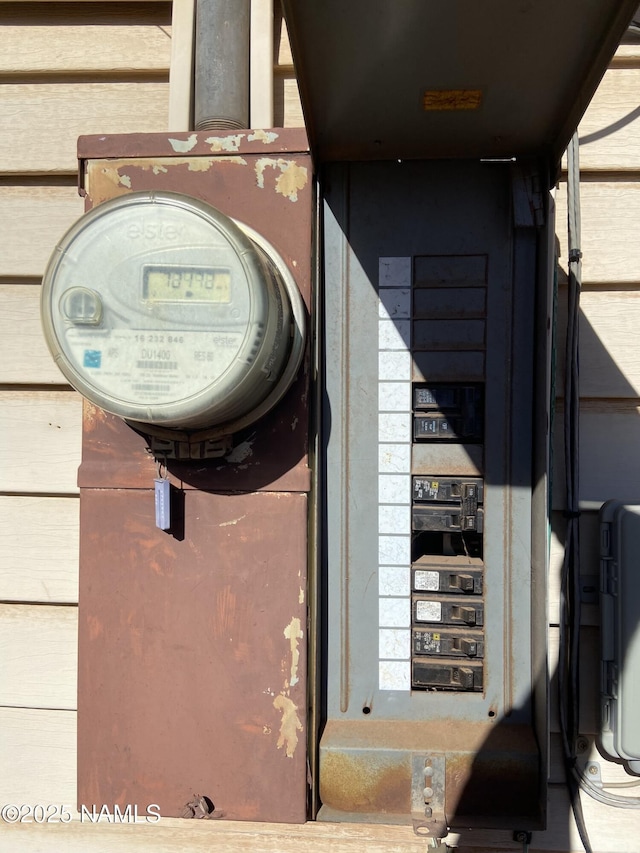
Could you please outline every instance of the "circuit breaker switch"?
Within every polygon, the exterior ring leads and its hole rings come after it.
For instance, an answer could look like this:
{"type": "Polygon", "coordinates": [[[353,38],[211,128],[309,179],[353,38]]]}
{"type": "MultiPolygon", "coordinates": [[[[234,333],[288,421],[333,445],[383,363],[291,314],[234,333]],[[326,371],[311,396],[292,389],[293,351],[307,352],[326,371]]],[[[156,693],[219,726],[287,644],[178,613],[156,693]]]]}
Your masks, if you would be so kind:
{"type": "Polygon", "coordinates": [[[449,583],[450,587],[454,587],[461,590],[463,592],[473,593],[475,589],[474,577],[467,575],[459,575],[451,574],[449,583]]]}
{"type": "Polygon", "coordinates": [[[469,657],[476,657],[478,650],[478,646],[477,642],[462,638],[453,640],[454,650],[459,651],[469,657]]]}
{"type": "Polygon", "coordinates": [[[454,607],[452,610],[452,618],[457,619],[469,625],[476,625],[476,610],[472,607],[454,607]]]}
{"type": "Polygon", "coordinates": [[[466,515],[452,505],[428,506],[414,505],[412,509],[412,527],[414,531],[469,532],[483,532],[483,510],[479,507],[475,513],[466,515]]]}

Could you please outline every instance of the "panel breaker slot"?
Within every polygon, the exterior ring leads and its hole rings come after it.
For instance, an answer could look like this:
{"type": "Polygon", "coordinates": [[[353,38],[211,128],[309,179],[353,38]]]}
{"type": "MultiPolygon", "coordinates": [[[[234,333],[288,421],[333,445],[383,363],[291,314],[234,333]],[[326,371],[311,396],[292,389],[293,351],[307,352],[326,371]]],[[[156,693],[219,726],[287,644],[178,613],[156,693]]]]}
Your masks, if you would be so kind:
{"type": "Polygon", "coordinates": [[[484,639],[482,631],[474,629],[445,628],[434,630],[428,630],[415,627],[412,630],[412,646],[414,655],[422,655],[452,657],[484,658],[484,639]]]}
{"type": "Polygon", "coordinates": [[[482,387],[478,385],[448,385],[433,384],[414,386],[413,391],[413,441],[451,441],[480,442],[483,436],[483,410],[482,387]]]}
{"type": "Polygon", "coordinates": [[[478,661],[443,660],[420,657],[412,659],[412,682],[414,686],[424,689],[443,690],[472,691],[477,692],[482,691],[483,683],[483,671],[482,662],[478,661]]]}
{"type": "Polygon", "coordinates": [[[484,611],[482,599],[455,596],[451,597],[438,597],[431,595],[414,594],[412,605],[413,619],[415,623],[460,624],[465,624],[469,626],[482,626],[484,621],[484,611]]]}
{"type": "Polygon", "coordinates": [[[412,589],[417,592],[436,592],[448,594],[455,593],[482,595],[483,589],[483,569],[481,560],[469,558],[463,561],[450,557],[444,557],[436,561],[428,557],[422,557],[412,564],[412,589]]]}
{"type": "Polygon", "coordinates": [[[426,506],[414,505],[412,509],[412,529],[417,532],[422,531],[431,531],[482,532],[484,524],[484,514],[482,508],[478,508],[475,513],[466,514],[462,507],[456,508],[446,505],[440,505],[426,506]]]}

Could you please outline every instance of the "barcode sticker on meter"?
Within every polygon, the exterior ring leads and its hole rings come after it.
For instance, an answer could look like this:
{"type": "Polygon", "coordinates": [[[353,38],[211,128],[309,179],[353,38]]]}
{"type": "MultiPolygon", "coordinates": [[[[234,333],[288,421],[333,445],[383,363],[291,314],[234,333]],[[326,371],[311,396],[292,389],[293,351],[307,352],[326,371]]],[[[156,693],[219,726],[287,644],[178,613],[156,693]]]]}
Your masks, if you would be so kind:
{"type": "Polygon", "coordinates": [[[440,587],[440,576],[438,572],[434,571],[417,570],[414,574],[414,586],[416,590],[425,591],[438,591],[440,587]]]}
{"type": "Polygon", "coordinates": [[[438,622],[442,621],[442,606],[440,602],[436,601],[416,601],[416,617],[417,621],[428,622],[438,622]]]}

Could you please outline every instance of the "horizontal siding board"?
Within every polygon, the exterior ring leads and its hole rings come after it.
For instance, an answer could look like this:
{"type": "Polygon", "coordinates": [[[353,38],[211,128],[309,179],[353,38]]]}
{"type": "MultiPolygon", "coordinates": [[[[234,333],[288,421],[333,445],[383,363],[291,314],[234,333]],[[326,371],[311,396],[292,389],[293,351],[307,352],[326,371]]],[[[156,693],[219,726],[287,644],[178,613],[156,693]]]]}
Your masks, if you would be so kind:
{"type": "Polygon", "coordinates": [[[629,39],[623,44],[619,45],[613,58],[611,64],[614,67],[621,65],[633,65],[640,64],[640,40],[636,38],[635,40],[629,39]]]}
{"type": "Polygon", "coordinates": [[[276,75],[274,79],[274,126],[293,127],[305,127],[297,82],[292,72],[284,75],[276,75]]]}
{"type": "MultiPolygon", "coordinates": [[[[640,398],[640,348],[638,344],[638,330],[640,326],[640,291],[635,289],[619,290],[601,290],[583,289],[580,299],[580,394],[586,398],[640,398]]],[[[562,393],[561,378],[564,374],[566,329],[567,315],[566,310],[567,290],[561,286],[558,299],[557,339],[558,393],[562,393]]]]}
{"type": "Polygon", "coordinates": [[[286,23],[279,8],[280,4],[275,4],[274,13],[274,36],[275,46],[274,55],[276,66],[293,67],[293,60],[290,41],[286,23]]]}
{"type": "Polygon", "coordinates": [[[579,126],[580,150],[580,165],[582,169],[592,171],[601,170],[616,171],[637,170],[640,163],[640,110],[638,106],[638,92],[640,88],[640,66],[632,68],[610,68],[605,74],[579,126]]]}
{"type": "Polygon", "coordinates": [[[76,392],[32,391],[0,391],[0,434],[4,437],[0,447],[0,492],[11,493],[32,493],[65,494],[77,492],[77,469],[80,461],[81,441],[81,398],[76,392]]]}
{"type": "Polygon", "coordinates": [[[83,212],[84,205],[75,186],[17,184],[19,185],[0,185],[0,219],[3,235],[3,249],[0,253],[0,276],[10,279],[18,276],[38,278],[42,276],[49,258],[56,244],[65,232],[83,212]]]}
{"type": "Polygon", "coordinates": [[[90,4],[68,3],[50,3],[46,8],[39,6],[37,13],[27,4],[0,4],[0,75],[22,76],[36,74],[94,74],[98,72],[120,73],[145,72],[168,73],[171,49],[171,3],[145,2],[90,4]]]}
{"type": "Polygon", "coordinates": [[[40,286],[0,284],[0,384],[68,384],[54,361],[46,344],[40,319],[40,286]]]}
{"type": "Polygon", "coordinates": [[[20,605],[2,604],[0,608],[0,706],[61,709],[75,709],[77,705],[77,608],[73,606],[20,605]]]}
{"type": "Polygon", "coordinates": [[[98,134],[164,131],[168,124],[169,82],[150,82],[9,83],[0,85],[0,124],[5,130],[0,136],[0,172],[7,175],[36,173],[40,174],[57,173],[72,174],[77,171],[76,144],[77,137],[82,134],[98,134]]]}
{"type": "MultiPolygon", "coordinates": [[[[638,223],[640,219],[640,182],[626,181],[616,182],[583,182],[580,186],[582,230],[582,275],[584,284],[609,283],[624,283],[637,284],[640,280],[640,240],[638,236],[638,223]]],[[[566,183],[561,182],[556,195],[557,210],[556,217],[556,230],[560,246],[560,267],[565,279],[567,270],[566,203],[566,183]]]]}
{"type": "Polygon", "coordinates": [[[79,502],[77,498],[59,498],[48,496],[2,495],[0,499],[0,600],[9,601],[55,603],[71,603],[78,601],[79,502]]]}
{"type": "MultiPolygon", "coordinates": [[[[640,503],[640,408],[632,401],[599,400],[589,401],[583,400],[581,404],[580,425],[580,501],[600,503],[613,498],[632,503],[640,503]]],[[[562,411],[560,406],[555,416],[554,444],[553,508],[559,510],[564,509],[564,461],[562,411]]]]}
{"type": "MultiPolygon", "coordinates": [[[[0,707],[0,766],[4,769],[0,776],[0,804],[54,804],[67,806],[70,812],[75,815],[76,791],[76,712],[72,710],[49,710],[0,707]]],[[[6,826],[0,824],[0,849],[6,850],[7,839],[3,832],[6,826]]],[[[55,833],[55,826],[44,827],[55,833]]]]}

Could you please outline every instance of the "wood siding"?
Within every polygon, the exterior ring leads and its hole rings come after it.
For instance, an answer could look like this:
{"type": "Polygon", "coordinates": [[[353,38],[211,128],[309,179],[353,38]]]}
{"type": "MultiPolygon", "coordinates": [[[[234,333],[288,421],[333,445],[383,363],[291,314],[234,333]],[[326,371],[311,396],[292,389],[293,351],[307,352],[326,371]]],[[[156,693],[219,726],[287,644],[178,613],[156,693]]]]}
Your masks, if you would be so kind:
{"type": "MultiPolygon", "coordinates": [[[[80,401],[51,361],[39,327],[39,281],[57,240],[83,210],[76,186],[75,139],[79,133],[165,130],[172,114],[185,119],[179,90],[186,76],[176,68],[184,51],[174,51],[173,91],[168,84],[172,51],[171,4],[156,2],[0,2],[0,221],[5,242],[0,257],[0,476],[0,773],[0,804],[63,803],[75,811],[76,718],[75,714],[78,532],[77,470],[81,444],[80,401]]],[[[622,44],[581,125],[583,268],[581,332],[582,406],[581,498],[597,503],[613,497],[640,502],[640,354],[636,341],[640,320],[640,114],[640,44],[622,44]]],[[[109,849],[126,851],[221,850],[308,851],[417,853],[426,846],[408,827],[309,824],[300,827],[163,820],[157,827],[115,826],[74,822],[68,825],[0,824],[0,849],[23,851],[109,849]]],[[[585,755],[600,763],[604,779],[618,782],[629,777],[597,753],[593,737],[597,729],[598,608],[590,604],[583,608],[582,728],[589,741],[585,755]]],[[[548,831],[534,834],[531,851],[578,851],[582,849],[568,805],[560,756],[557,713],[554,704],[551,719],[552,762],[548,831]]],[[[640,813],[609,809],[584,797],[585,818],[595,853],[638,853],[640,813]]],[[[303,119],[289,44],[277,3],[274,24],[274,125],[301,126],[303,119]]],[[[563,529],[562,443],[556,440],[549,597],[550,668],[553,673],[558,643],[558,606],[563,529]]],[[[560,249],[558,390],[563,369],[562,326],[566,318],[566,186],[563,178],[557,191],[557,233],[560,249]]],[[[463,851],[522,850],[507,832],[475,831],[449,837],[463,851]]],[[[598,517],[592,510],[581,517],[584,574],[598,574],[598,517]]],[[[179,13],[189,23],[193,9],[186,0],[179,13]]],[[[559,437],[562,403],[559,399],[555,433],[559,437]]]]}

